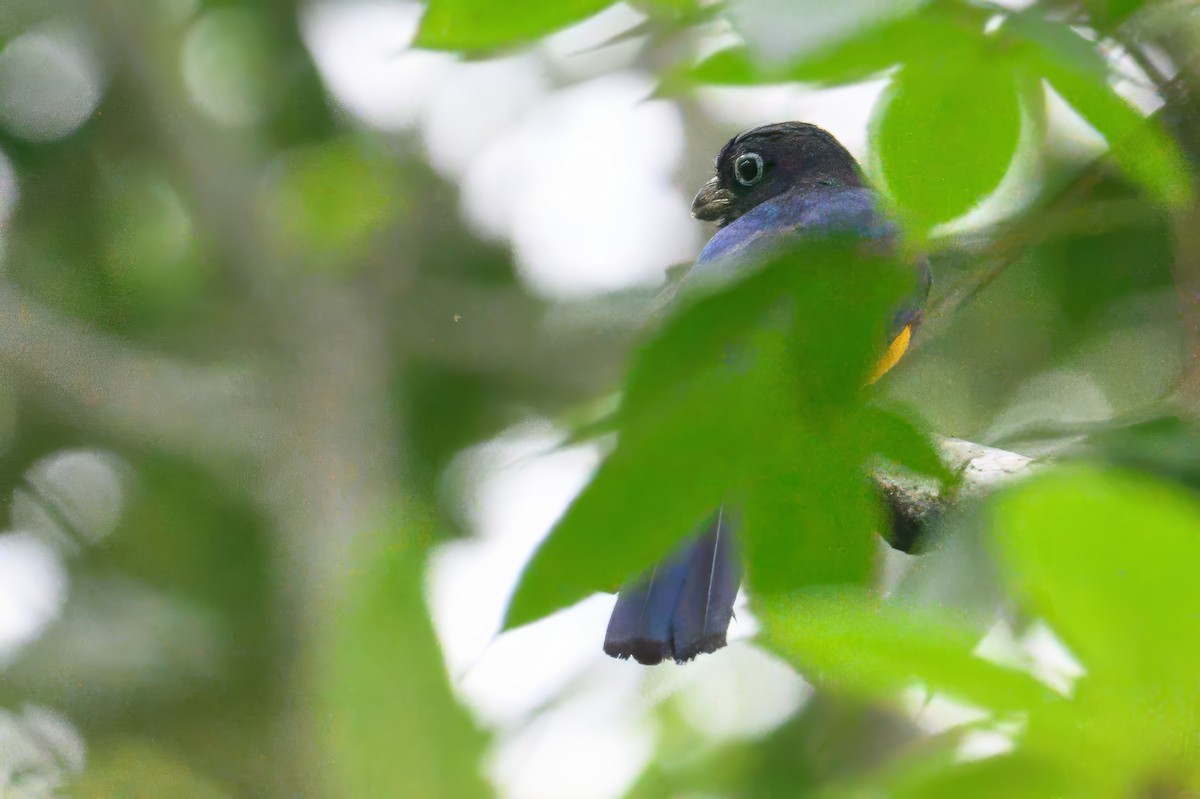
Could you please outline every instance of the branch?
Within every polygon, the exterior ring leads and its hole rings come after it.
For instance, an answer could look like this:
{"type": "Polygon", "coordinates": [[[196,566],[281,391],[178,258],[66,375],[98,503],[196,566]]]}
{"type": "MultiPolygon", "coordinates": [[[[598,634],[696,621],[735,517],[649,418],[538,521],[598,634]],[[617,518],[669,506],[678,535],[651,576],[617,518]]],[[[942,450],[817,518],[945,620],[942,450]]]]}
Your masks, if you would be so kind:
{"type": "Polygon", "coordinates": [[[877,469],[873,477],[878,490],[890,509],[893,517],[892,546],[906,552],[919,548],[924,531],[950,506],[965,497],[979,497],[1001,486],[1029,475],[1036,469],[1037,463],[1031,458],[1015,453],[953,438],[940,438],[937,442],[943,461],[960,479],[953,491],[944,492],[936,480],[877,469]]]}
{"type": "Polygon", "coordinates": [[[262,427],[264,402],[261,382],[244,369],[190,365],[131,347],[121,341],[56,314],[24,298],[11,287],[0,285],[0,363],[29,375],[36,385],[48,390],[49,402],[65,402],[68,417],[90,416],[110,433],[145,444],[156,444],[220,463],[257,454],[262,441],[251,432],[262,427]]]}

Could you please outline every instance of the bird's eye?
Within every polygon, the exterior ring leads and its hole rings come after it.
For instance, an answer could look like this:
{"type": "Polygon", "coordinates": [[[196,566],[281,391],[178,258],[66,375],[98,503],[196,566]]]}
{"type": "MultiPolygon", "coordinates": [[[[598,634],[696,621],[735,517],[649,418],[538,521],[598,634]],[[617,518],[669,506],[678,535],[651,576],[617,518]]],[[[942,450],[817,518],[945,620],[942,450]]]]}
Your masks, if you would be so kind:
{"type": "Polygon", "coordinates": [[[734,175],[739,183],[747,187],[753,186],[761,180],[764,174],[764,163],[762,157],[756,153],[746,153],[739,156],[734,163],[734,175]]]}

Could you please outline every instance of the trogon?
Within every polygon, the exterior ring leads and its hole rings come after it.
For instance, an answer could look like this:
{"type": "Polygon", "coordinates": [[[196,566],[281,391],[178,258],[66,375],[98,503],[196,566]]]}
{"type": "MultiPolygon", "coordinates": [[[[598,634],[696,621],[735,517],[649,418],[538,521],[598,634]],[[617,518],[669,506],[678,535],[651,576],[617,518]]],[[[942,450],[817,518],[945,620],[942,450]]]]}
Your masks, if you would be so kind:
{"type": "MultiPolygon", "coordinates": [[[[811,124],[785,121],[744,131],[727,142],[715,159],[716,174],[698,191],[691,209],[695,219],[714,222],[719,227],[683,280],[729,277],[796,239],[848,234],[872,240],[886,249],[896,237],[895,225],[880,211],[878,194],[866,185],[855,159],[829,132],[811,124]]],[[[692,537],[684,542],[675,552],[637,580],[621,588],[607,628],[603,650],[611,656],[651,665],[670,659],[683,662],[724,647],[741,575],[733,518],[723,507],[692,537]]],[[[918,272],[918,291],[895,312],[884,352],[871,381],[878,379],[902,358],[918,323],[931,278],[923,259],[914,265],[918,272]]]]}

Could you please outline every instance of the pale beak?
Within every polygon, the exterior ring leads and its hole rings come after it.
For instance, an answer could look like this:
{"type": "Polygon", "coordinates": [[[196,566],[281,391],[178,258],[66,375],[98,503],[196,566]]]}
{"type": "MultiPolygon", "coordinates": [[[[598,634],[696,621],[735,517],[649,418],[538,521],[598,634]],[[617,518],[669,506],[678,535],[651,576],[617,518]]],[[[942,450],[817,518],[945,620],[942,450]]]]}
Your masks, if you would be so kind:
{"type": "Polygon", "coordinates": [[[691,212],[694,218],[705,221],[721,221],[727,214],[733,203],[733,197],[731,193],[720,185],[720,177],[713,177],[703,185],[696,195],[692,205],[691,212]]]}

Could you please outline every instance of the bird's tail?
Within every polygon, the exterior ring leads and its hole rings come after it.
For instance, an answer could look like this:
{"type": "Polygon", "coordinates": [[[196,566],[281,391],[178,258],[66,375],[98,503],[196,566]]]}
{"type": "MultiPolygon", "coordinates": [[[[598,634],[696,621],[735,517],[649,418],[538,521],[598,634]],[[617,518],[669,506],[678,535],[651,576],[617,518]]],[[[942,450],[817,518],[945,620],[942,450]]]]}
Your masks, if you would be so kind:
{"type": "Polygon", "coordinates": [[[690,539],[677,551],[637,581],[621,588],[605,634],[604,651],[612,657],[630,658],[651,666],[669,658],[682,662],[723,647],[740,579],[740,563],[732,524],[722,507],[698,537],[690,539]]]}

